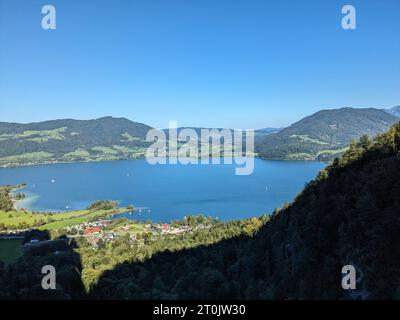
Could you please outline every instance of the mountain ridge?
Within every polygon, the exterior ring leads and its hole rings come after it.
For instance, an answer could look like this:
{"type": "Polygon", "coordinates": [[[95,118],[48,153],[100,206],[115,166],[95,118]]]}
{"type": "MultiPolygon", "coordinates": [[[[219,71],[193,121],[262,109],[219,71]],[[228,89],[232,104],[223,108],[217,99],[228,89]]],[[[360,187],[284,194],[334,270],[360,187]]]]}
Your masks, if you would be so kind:
{"type": "Polygon", "coordinates": [[[149,145],[145,140],[147,132],[153,128],[142,123],[131,121],[125,118],[103,117],[98,119],[88,120],[62,119],[23,124],[0,122],[0,165],[15,164],[32,164],[52,162],[77,161],[108,160],[130,158],[135,158],[143,155],[144,149],[149,145]]]}
{"type": "Polygon", "coordinates": [[[256,141],[256,151],[262,158],[273,159],[287,159],[300,160],[304,159],[313,160],[331,160],[341,154],[353,139],[359,139],[362,135],[367,134],[372,138],[377,134],[385,131],[400,119],[380,109],[370,108],[357,109],[353,108],[341,108],[339,109],[331,109],[321,110],[294,123],[275,134],[256,141]]]}
{"type": "MultiPolygon", "coordinates": [[[[87,120],[65,119],[48,120],[41,122],[23,123],[16,123],[0,122],[0,166],[7,166],[28,165],[60,162],[134,159],[145,156],[146,148],[151,144],[145,141],[147,133],[152,127],[140,122],[135,122],[123,117],[104,116],[100,118],[87,120]]],[[[372,108],[362,109],[342,108],[336,109],[321,110],[294,123],[290,126],[285,128],[267,128],[255,130],[255,151],[261,158],[272,159],[299,160],[315,160],[330,161],[344,152],[351,140],[360,138],[364,133],[371,137],[386,130],[400,119],[386,111],[372,108]]],[[[199,134],[202,129],[213,129],[198,127],[179,127],[178,131],[187,128],[193,129],[199,134]]],[[[214,128],[219,130],[224,128],[214,128]]]]}

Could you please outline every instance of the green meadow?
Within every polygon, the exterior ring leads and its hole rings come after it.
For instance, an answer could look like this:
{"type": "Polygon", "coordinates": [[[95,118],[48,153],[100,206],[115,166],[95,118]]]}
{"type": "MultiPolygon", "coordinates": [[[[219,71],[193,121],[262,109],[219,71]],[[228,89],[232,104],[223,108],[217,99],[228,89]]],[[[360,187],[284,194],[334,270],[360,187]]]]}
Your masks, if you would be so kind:
{"type": "Polygon", "coordinates": [[[125,208],[120,209],[104,210],[81,210],[62,213],[40,213],[26,212],[21,210],[17,211],[10,211],[8,212],[0,211],[0,226],[10,229],[27,228],[36,228],[44,230],[50,230],[59,229],[84,223],[100,218],[107,215],[123,213],[129,211],[125,208]]]}

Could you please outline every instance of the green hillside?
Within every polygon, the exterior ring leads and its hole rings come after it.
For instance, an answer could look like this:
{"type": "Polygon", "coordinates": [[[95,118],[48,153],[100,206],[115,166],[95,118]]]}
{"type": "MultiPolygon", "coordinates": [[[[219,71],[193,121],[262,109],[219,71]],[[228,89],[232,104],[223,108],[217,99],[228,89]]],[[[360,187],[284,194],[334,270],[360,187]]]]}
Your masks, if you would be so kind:
{"type": "MultiPolygon", "coordinates": [[[[149,143],[145,141],[146,134],[151,127],[122,118],[106,117],[94,120],[79,120],[65,119],[26,124],[21,124],[0,122],[0,166],[11,166],[61,162],[131,159],[142,157],[149,143]]],[[[255,150],[262,158],[275,159],[308,159],[331,160],[343,153],[351,141],[359,138],[362,134],[367,134],[371,137],[386,130],[399,119],[395,115],[383,110],[373,109],[358,109],[345,108],[332,110],[324,110],[303,119],[284,129],[278,129],[268,128],[255,131],[255,150]]],[[[200,135],[202,128],[192,128],[200,135]]],[[[214,154],[220,154],[218,149],[214,154]]]]}
{"type": "Polygon", "coordinates": [[[45,163],[53,162],[103,160],[134,158],[144,155],[144,148],[149,144],[145,142],[146,134],[151,127],[122,118],[106,117],[94,120],[79,120],[65,119],[26,124],[6,123],[0,122],[0,166],[45,163]]]}
{"type": "Polygon", "coordinates": [[[326,110],[320,111],[299,121],[275,134],[265,137],[256,140],[256,151],[261,157],[271,159],[308,159],[331,160],[343,153],[350,142],[354,139],[359,139],[362,135],[366,134],[371,137],[388,130],[390,126],[397,122],[399,118],[384,111],[372,108],[368,109],[363,109],[341,108],[343,109],[326,110]]]}

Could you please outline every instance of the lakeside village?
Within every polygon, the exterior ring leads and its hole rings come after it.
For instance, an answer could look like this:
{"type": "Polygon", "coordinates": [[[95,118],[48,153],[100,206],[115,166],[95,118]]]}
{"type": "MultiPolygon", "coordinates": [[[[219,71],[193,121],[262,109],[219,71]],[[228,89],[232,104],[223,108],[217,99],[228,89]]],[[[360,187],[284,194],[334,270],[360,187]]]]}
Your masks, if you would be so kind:
{"type": "MultiPolygon", "coordinates": [[[[51,230],[52,238],[58,238],[69,239],[82,237],[91,245],[93,249],[97,249],[101,243],[111,242],[124,237],[128,238],[131,243],[142,240],[149,236],[154,240],[161,237],[179,235],[192,232],[199,229],[209,228],[210,223],[200,223],[193,226],[184,223],[185,220],[169,224],[167,223],[147,223],[124,219],[109,219],[84,223],[59,229],[51,230]]],[[[33,229],[17,229],[0,232],[0,238],[5,239],[24,239],[26,233],[28,233],[33,229]]],[[[49,241],[58,241],[58,239],[54,240],[50,240],[37,236],[32,236],[25,245],[27,247],[36,246],[41,242],[48,244],[49,241]]],[[[198,218],[201,216],[193,216],[198,218]]]]}
{"type": "MultiPolygon", "coordinates": [[[[23,251],[38,246],[48,244],[53,241],[56,242],[61,239],[66,240],[70,240],[78,238],[83,238],[90,244],[93,249],[97,249],[101,246],[107,243],[111,243],[115,240],[125,238],[132,244],[137,241],[142,242],[149,238],[153,240],[162,239],[168,236],[174,237],[200,229],[208,228],[218,220],[210,218],[206,218],[201,215],[186,217],[182,220],[169,223],[153,223],[150,221],[143,222],[138,220],[123,218],[116,218],[116,216],[111,214],[100,215],[87,221],[75,224],[73,219],[61,220],[66,226],[54,228],[46,228],[46,225],[37,229],[33,227],[21,229],[22,228],[11,228],[0,231],[0,239],[24,239],[23,251]],[[44,231],[48,231],[50,236],[44,237],[44,231]]],[[[130,211],[125,208],[119,210],[124,213],[135,214],[135,208],[129,207],[130,211]]],[[[52,213],[55,215],[62,215],[65,213],[52,213]]],[[[112,204],[114,210],[116,204],[112,204]]],[[[28,213],[25,209],[23,212],[28,213]]],[[[102,208],[95,208],[98,210],[102,208]]],[[[104,206],[104,200],[102,205],[104,206]]]]}
{"type": "Polygon", "coordinates": [[[200,224],[194,227],[187,225],[174,225],[165,223],[161,224],[143,223],[135,221],[123,219],[119,220],[104,220],[86,223],[65,228],[66,234],[69,238],[80,237],[85,238],[91,245],[94,249],[98,248],[100,242],[111,242],[114,240],[125,237],[129,238],[131,243],[138,240],[143,239],[147,236],[151,236],[155,239],[160,236],[171,235],[177,235],[194,231],[194,229],[204,228],[208,226],[200,224]]]}
{"type": "Polygon", "coordinates": [[[8,252],[0,252],[0,261],[11,263],[21,256],[31,252],[35,253],[48,251],[58,254],[68,250],[78,244],[88,245],[94,250],[99,250],[122,241],[133,247],[137,245],[141,246],[154,241],[161,241],[167,238],[181,237],[200,229],[207,229],[220,222],[219,220],[198,215],[191,215],[179,220],[168,223],[159,223],[148,220],[144,221],[139,208],[135,208],[131,205],[127,207],[119,207],[117,202],[108,200],[99,200],[89,205],[86,209],[62,212],[35,212],[24,209],[17,209],[16,203],[25,198],[23,193],[16,191],[22,189],[24,185],[17,186],[0,186],[0,249],[6,247],[8,252]],[[132,217],[126,219],[126,214],[132,217]]]}

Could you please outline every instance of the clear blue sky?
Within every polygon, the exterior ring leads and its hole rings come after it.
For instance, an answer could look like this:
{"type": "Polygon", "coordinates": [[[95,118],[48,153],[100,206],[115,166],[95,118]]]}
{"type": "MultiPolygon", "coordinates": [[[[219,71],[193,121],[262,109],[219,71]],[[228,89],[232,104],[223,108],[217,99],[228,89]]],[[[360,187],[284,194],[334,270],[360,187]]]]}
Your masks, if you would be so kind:
{"type": "Polygon", "coordinates": [[[0,121],[30,122],[58,118],[90,119],[108,115],[124,117],[158,127],[166,127],[169,120],[178,120],[179,125],[253,128],[286,126],[302,117],[322,109],[342,107],[389,107],[400,104],[400,0],[281,0],[277,1],[257,0],[90,0],[0,0],[0,121]],[[41,28],[41,7],[46,4],[55,5],[57,12],[57,30],[45,31],[41,28]],[[357,10],[357,30],[353,31],[341,29],[341,7],[346,4],[353,4],[357,10]]]}

